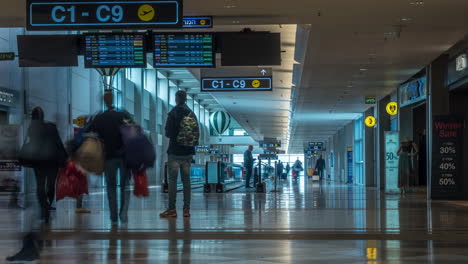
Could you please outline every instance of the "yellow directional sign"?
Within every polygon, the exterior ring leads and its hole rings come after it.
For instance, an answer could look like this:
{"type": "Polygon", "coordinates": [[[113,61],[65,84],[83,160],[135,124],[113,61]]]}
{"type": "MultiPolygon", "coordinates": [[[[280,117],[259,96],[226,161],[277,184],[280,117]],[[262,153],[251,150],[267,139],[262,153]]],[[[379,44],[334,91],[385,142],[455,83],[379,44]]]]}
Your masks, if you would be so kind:
{"type": "Polygon", "coordinates": [[[155,16],[155,12],[154,7],[148,4],[142,4],[138,9],[138,15],[139,19],[145,22],[151,21],[155,16]]]}
{"type": "Polygon", "coordinates": [[[200,25],[206,25],[206,20],[202,19],[200,21],[200,25]]]}
{"type": "Polygon", "coordinates": [[[86,122],[86,116],[78,116],[77,118],[73,120],[73,122],[76,126],[80,127],[84,127],[86,122]]]}
{"type": "Polygon", "coordinates": [[[386,109],[387,113],[390,115],[396,115],[398,112],[398,104],[395,102],[391,102],[387,104],[386,109]]]}
{"type": "Polygon", "coordinates": [[[375,117],[371,116],[367,116],[365,120],[365,122],[366,126],[370,127],[374,127],[376,125],[376,121],[377,122],[375,117]]]}
{"type": "Polygon", "coordinates": [[[255,89],[256,88],[260,87],[260,81],[258,80],[254,80],[252,81],[252,85],[255,89]]]}

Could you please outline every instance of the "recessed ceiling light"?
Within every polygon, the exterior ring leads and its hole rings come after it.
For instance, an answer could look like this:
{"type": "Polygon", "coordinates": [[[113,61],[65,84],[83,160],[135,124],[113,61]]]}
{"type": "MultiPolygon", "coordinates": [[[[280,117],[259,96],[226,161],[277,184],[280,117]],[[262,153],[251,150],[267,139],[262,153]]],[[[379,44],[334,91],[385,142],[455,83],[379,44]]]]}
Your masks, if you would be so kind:
{"type": "Polygon", "coordinates": [[[409,22],[413,19],[409,18],[400,18],[400,21],[403,22],[409,22]]]}
{"type": "Polygon", "coordinates": [[[369,70],[366,68],[360,68],[360,71],[364,71],[362,72],[367,71],[369,70]]]}
{"type": "Polygon", "coordinates": [[[237,0],[226,0],[224,6],[224,8],[236,8],[237,6],[237,0]]]}
{"type": "Polygon", "coordinates": [[[421,6],[425,4],[424,0],[413,0],[411,1],[410,2],[411,5],[421,6]]]}

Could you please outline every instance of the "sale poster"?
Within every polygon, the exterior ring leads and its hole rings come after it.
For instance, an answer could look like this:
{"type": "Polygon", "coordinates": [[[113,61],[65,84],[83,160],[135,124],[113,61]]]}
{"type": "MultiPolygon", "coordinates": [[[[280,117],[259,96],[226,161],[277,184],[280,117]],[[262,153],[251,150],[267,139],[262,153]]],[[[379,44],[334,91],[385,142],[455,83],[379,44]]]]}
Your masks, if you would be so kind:
{"type": "Polygon", "coordinates": [[[461,199],[463,195],[462,191],[463,181],[463,166],[462,162],[463,158],[463,134],[465,125],[464,120],[449,116],[436,116],[433,118],[432,157],[432,168],[431,195],[432,199],[461,199]]]}
{"type": "Polygon", "coordinates": [[[399,158],[397,154],[399,147],[399,131],[386,131],[385,134],[385,177],[385,191],[388,193],[392,193],[399,192],[398,185],[398,164],[399,158]]]}

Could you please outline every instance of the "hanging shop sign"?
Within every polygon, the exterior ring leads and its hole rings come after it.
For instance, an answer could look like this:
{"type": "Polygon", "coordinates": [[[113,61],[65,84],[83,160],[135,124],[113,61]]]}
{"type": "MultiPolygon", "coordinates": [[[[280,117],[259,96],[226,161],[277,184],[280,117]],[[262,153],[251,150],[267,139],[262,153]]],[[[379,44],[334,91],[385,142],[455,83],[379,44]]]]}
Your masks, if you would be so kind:
{"type": "Polygon", "coordinates": [[[386,131],[385,134],[385,191],[389,193],[393,193],[398,192],[398,162],[399,158],[397,154],[399,147],[399,131],[386,131]]]}
{"type": "Polygon", "coordinates": [[[414,79],[405,83],[399,87],[399,91],[400,105],[401,107],[415,103],[426,99],[427,93],[427,80],[426,76],[425,76],[415,79],[414,79]]]}
{"type": "Polygon", "coordinates": [[[263,141],[259,141],[259,144],[261,148],[266,148],[264,149],[270,148],[274,148],[281,147],[281,141],[273,141],[267,140],[269,141],[264,140],[263,141]]]}
{"type": "Polygon", "coordinates": [[[367,116],[365,119],[365,123],[367,127],[373,127],[375,126],[377,122],[375,117],[371,116],[367,116]]]}
{"type": "Polygon", "coordinates": [[[372,105],[376,104],[377,100],[376,101],[376,97],[370,96],[366,96],[365,99],[365,104],[369,104],[372,105]]]}
{"type": "Polygon", "coordinates": [[[211,16],[184,16],[183,19],[183,28],[212,28],[213,26],[213,17],[211,16]]]}
{"type": "Polygon", "coordinates": [[[15,53],[13,52],[0,52],[0,61],[10,61],[15,60],[15,53]]]}
{"type": "Polygon", "coordinates": [[[211,127],[218,135],[222,135],[229,127],[231,123],[231,116],[226,112],[222,111],[218,111],[213,113],[210,115],[210,120],[209,120],[211,127]]]}
{"type": "Polygon", "coordinates": [[[53,0],[27,0],[27,30],[73,30],[96,29],[116,29],[133,28],[137,29],[160,28],[182,28],[183,18],[182,0],[164,0],[142,1],[117,1],[113,0],[103,1],[93,1],[87,0],[58,2],[53,0]]]}
{"type": "Polygon", "coordinates": [[[451,88],[455,88],[462,84],[466,82],[466,77],[468,77],[468,56],[466,52],[465,52],[461,54],[460,54],[456,57],[451,59],[448,64],[447,75],[447,85],[451,88]],[[459,82],[463,82],[459,84],[458,85],[459,82]]]}
{"type": "Polygon", "coordinates": [[[322,151],[324,148],[324,142],[309,142],[309,148],[312,150],[318,150],[322,151]]]}
{"type": "Polygon", "coordinates": [[[393,115],[392,116],[397,114],[398,112],[398,103],[394,102],[389,102],[386,106],[386,110],[389,115],[393,115]]]}
{"type": "Polygon", "coordinates": [[[463,193],[463,147],[463,134],[465,126],[464,120],[449,116],[434,116],[433,119],[432,156],[432,170],[431,193],[432,199],[462,199],[463,193]]]}

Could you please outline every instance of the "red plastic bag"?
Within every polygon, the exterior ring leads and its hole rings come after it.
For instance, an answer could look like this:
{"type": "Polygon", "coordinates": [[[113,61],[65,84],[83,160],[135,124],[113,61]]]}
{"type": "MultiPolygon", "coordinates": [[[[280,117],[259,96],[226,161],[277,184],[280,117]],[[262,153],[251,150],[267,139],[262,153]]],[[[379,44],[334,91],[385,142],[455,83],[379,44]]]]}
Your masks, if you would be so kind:
{"type": "Polygon", "coordinates": [[[133,173],[134,181],[134,195],[138,197],[147,197],[149,194],[148,186],[148,182],[146,173],[146,169],[142,171],[133,173]]]}
{"type": "Polygon", "coordinates": [[[59,171],[59,175],[57,183],[56,194],[56,200],[58,201],[64,199],[65,197],[69,197],[77,199],[83,194],[88,194],[88,185],[86,177],[82,172],[77,169],[74,162],[68,160],[67,166],[59,171]]]}

